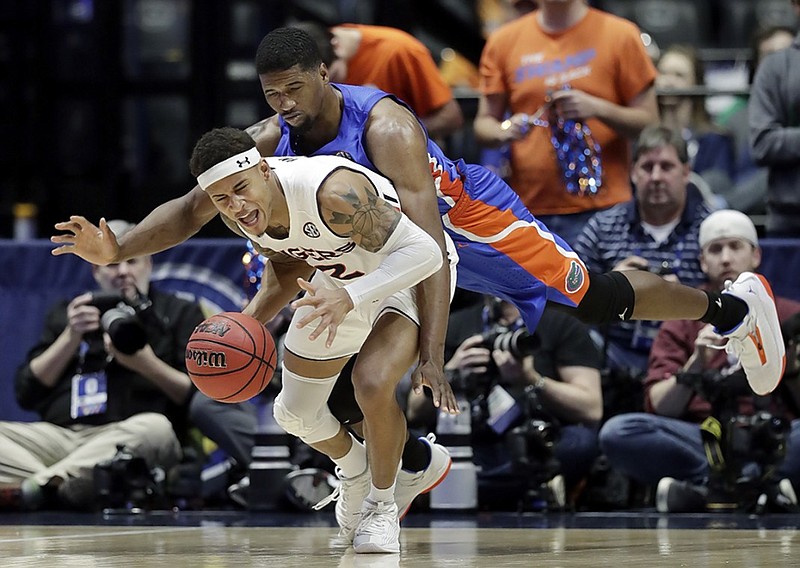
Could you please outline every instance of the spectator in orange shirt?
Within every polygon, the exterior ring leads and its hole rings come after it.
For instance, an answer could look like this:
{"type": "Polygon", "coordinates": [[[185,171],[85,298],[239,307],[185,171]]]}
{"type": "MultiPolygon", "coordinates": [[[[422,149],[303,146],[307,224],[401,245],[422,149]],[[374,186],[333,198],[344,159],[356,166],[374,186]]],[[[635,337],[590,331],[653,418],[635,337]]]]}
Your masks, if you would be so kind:
{"type": "Polygon", "coordinates": [[[481,96],[474,126],[477,142],[492,147],[510,144],[511,175],[510,184],[535,216],[571,244],[592,213],[632,199],[632,192],[628,175],[630,168],[630,143],[645,126],[659,122],[654,85],[656,70],[641,40],[639,30],[630,22],[587,6],[584,0],[540,0],[538,10],[513,20],[489,36],[481,58],[481,96]],[[551,122],[557,119],[585,123],[600,149],[601,183],[598,192],[569,190],[551,138],[551,128],[526,124],[545,104],[550,93],[552,97],[551,110],[540,117],[551,122]]]}
{"type": "Polygon", "coordinates": [[[410,106],[421,120],[432,139],[450,135],[463,125],[463,115],[460,107],[453,97],[452,91],[443,78],[428,48],[413,36],[401,30],[388,27],[354,24],[341,24],[328,29],[317,23],[306,22],[294,25],[310,33],[317,43],[323,58],[329,69],[331,82],[375,87],[394,95],[410,106]]]}

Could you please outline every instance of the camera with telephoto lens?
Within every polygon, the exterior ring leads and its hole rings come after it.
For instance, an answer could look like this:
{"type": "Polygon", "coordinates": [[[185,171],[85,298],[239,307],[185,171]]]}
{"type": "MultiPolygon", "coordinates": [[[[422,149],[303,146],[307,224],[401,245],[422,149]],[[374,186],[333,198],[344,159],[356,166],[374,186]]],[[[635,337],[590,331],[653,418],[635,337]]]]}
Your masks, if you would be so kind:
{"type": "Polygon", "coordinates": [[[100,292],[93,292],[89,304],[98,308],[101,313],[101,327],[109,336],[114,347],[124,354],[131,355],[144,347],[147,343],[147,334],[142,318],[146,316],[151,305],[150,299],[138,293],[134,300],[128,300],[118,293],[100,292]]]}
{"type": "Polygon", "coordinates": [[[491,329],[483,333],[481,346],[491,350],[498,350],[509,352],[515,359],[520,360],[526,356],[534,353],[540,344],[540,340],[535,334],[531,334],[523,328],[511,330],[503,326],[497,325],[491,329]]]}
{"type": "MultiPolygon", "coordinates": [[[[534,353],[540,344],[538,336],[529,333],[523,328],[511,330],[504,326],[498,324],[482,334],[482,340],[480,346],[492,351],[496,349],[511,353],[515,359],[520,360],[526,356],[534,353]]],[[[451,387],[455,392],[464,394],[467,399],[474,402],[479,398],[477,406],[485,405],[485,400],[491,388],[499,379],[499,372],[491,356],[487,364],[487,369],[486,373],[462,372],[457,373],[450,378],[451,387]]],[[[483,420],[485,412],[477,410],[473,410],[474,419],[479,422],[483,420]]]]}

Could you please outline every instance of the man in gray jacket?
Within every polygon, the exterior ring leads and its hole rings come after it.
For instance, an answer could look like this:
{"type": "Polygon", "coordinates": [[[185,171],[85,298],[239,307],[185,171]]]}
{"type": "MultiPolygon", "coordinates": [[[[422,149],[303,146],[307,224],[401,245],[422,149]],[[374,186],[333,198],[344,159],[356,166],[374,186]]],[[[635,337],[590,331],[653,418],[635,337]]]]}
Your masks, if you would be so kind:
{"type": "MultiPolygon", "coordinates": [[[[767,218],[767,236],[800,236],[800,33],[789,48],[769,55],[761,63],[754,78],[748,107],[752,154],[757,164],[768,167],[769,172],[767,218]]],[[[800,0],[791,0],[796,12],[800,18],[800,0]]]]}

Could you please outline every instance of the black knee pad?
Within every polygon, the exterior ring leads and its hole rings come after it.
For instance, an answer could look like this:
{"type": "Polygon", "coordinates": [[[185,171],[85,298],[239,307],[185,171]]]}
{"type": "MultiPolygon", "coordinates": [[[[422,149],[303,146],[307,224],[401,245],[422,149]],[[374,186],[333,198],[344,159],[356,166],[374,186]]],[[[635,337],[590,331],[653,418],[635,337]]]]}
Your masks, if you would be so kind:
{"type": "Polygon", "coordinates": [[[628,279],[620,271],[613,271],[602,274],[591,274],[589,287],[584,297],[576,309],[575,314],[582,322],[592,325],[629,320],[633,312],[635,301],[635,293],[628,279]]]}
{"type": "Polygon", "coordinates": [[[342,370],[335,384],[328,401],[328,406],[330,411],[339,422],[346,425],[361,422],[363,419],[363,414],[355,398],[354,389],[352,382],[352,372],[357,355],[353,355],[342,370]]]}

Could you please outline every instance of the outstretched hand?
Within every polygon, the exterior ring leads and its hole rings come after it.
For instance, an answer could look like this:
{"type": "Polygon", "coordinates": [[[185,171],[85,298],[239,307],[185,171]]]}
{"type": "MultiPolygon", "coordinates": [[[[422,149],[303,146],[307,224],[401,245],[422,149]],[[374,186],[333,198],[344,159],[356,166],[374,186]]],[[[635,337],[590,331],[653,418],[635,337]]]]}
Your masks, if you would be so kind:
{"type": "Polygon", "coordinates": [[[316,340],[327,328],[328,332],[326,343],[326,347],[331,347],[339,326],[347,314],[354,306],[349,294],[342,288],[329,288],[319,287],[299,277],[297,281],[300,288],[306,292],[304,296],[291,304],[294,309],[304,306],[310,306],[314,309],[297,322],[297,327],[302,328],[318,319],[316,327],[309,336],[310,341],[316,340]]]}
{"type": "Polygon", "coordinates": [[[451,414],[459,414],[460,412],[456,398],[451,386],[448,381],[443,369],[443,365],[435,363],[431,361],[420,361],[414,370],[411,377],[411,387],[415,393],[420,394],[423,392],[423,386],[429,387],[431,391],[434,406],[439,409],[451,414]]]}
{"type": "Polygon", "coordinates": [[[120,248],[115,235],[108,226],[106,221],[103,217],[97,227],[82,216],[71,216],[69,221],[57,223],[54,228],[61,231],[68,231],[68,234],[52,236],[50,241],[62,245],[50,251],[52,255],[74,254],[93,264],[100,265],[106,265],[116,262],[118,257],[120,248]]]}

